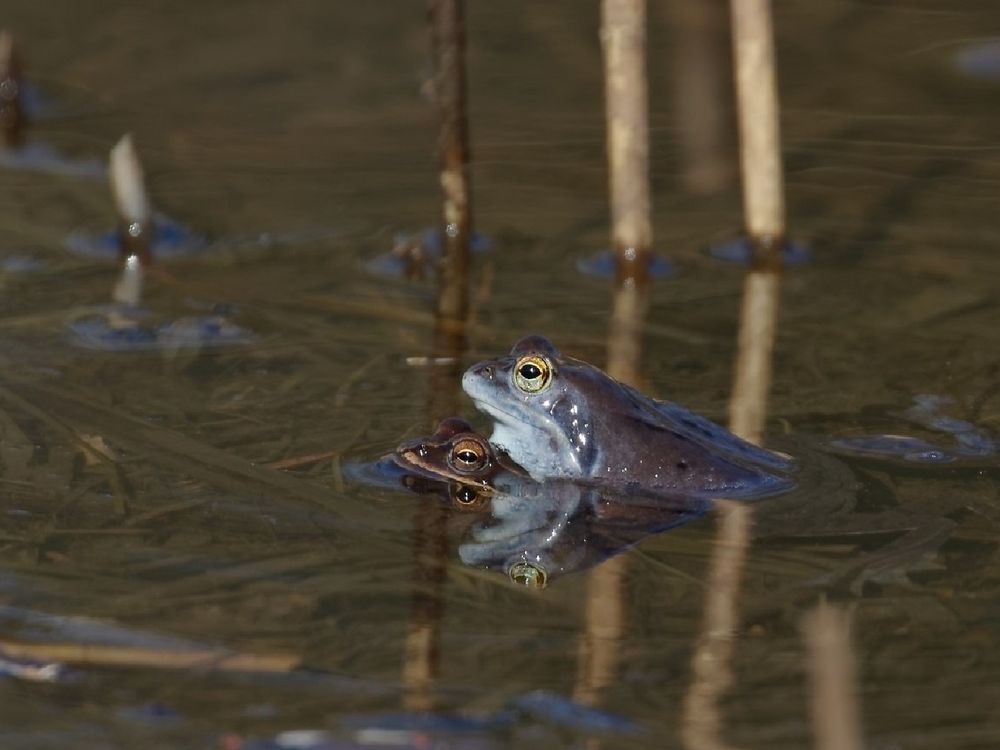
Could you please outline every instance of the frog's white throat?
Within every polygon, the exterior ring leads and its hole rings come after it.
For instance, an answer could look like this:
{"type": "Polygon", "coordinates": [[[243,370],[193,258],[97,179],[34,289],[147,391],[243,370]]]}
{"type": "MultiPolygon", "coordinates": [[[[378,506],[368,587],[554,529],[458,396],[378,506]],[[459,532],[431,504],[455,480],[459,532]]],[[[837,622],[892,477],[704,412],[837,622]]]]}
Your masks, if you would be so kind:
{"type": "MultiPolygon", "coordinates": [[[[541,481],[554,476],[572,475],[552,453],[552,436],[547,430],[527,422],[486,402],[475,400],[476,407],[494,419],[494,427],[490,440],[493,445],[503,450],[536,481],[541,481]]],[[[565,436],[557,433],[555,442],[565,442],[565,436]]]]}

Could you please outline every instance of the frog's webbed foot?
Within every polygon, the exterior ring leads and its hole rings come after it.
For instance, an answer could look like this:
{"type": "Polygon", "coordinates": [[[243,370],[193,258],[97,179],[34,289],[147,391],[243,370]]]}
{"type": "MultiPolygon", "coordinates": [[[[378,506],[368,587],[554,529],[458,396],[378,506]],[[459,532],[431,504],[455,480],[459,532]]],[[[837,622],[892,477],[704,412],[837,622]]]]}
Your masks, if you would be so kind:
{"type": "Polygon", "coordinates": [[[931,570],[940,570],[943,566],[934,560],[941,545],[945,544],[956,524],[947,518],[919,518],[919,525],[879,550],[863,554],[838,569],[809,581],[802,585],[809,587],[837,588],[844,587],[854,596],[861,596],[867,583],[911,589],[922,588],[908,576],[913,573],[931,570]]]}

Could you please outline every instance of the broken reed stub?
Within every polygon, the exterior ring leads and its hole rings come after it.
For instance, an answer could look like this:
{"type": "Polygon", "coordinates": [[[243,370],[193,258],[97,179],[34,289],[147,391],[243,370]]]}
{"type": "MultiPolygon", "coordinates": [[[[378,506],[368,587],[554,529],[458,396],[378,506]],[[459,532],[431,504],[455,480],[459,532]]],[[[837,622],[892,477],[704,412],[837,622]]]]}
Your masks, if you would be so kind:
{"type": "Polygon", "coordinates": [[[112,291],[112,298],[115,303],[132,308],[138,307],[141,302],[143,287],[143,264],[138,254],[126,254],[122,265],[121,274],[112,291]]]}
{"type": "Polygon", "coordinates": [[[121,229],[122,257],[136,256],[143,265],[149,265],[151,258],[149,246],[152,232],[152,214],[143,171],[131,134],[127,134],[111,149],[109,163],[109,183],[115,208],[121,229]]]}
{"type": "Polygon", "coordinates": [[[109,174],[110,186],[115,207],[120,219],[125,223],[149,221],[151,216],[150,204],[144,181],[144,172],[133,142],[131,134],[125,134],[111,150],[109,161],[110,170],[109,174]]]}

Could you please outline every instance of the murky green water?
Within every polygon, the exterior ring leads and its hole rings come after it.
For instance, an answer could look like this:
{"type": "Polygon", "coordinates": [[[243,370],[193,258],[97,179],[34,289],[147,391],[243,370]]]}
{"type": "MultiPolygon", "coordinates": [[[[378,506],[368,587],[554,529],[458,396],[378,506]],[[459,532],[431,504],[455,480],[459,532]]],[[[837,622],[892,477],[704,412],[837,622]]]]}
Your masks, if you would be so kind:
{"type": "MultiPolygon", "coordinates": [[[[310,671],[272,675],[155,668],[80,667],[71,681],[53,684],[0,679],[0,745],[6,748],[230,747],[292,729],[326,729],[347,743],[372,716],[414,705],[420,633],[438,638],[433,696],[440,711],[491,717],[531,690],[579,696],[587,680],[579,663],[590,574],[567,575],[539,594],[516,589],[500,576],[463,567],[453,552],[464,519],[450,518],[445,568],[437,573],[432,554],[437,505],[405,494],[343,485],[336,463],[280,475],[258,464],[334,449],[344,461],[372,459],[429,427],[427,371],[406,361],[430,353],[433,288],[368,276],[362,262],[389,248],[395,232],[420,230],[436,219],[435,111],[420,92],[428,71],[423,3],[333,4],[303,0],[291,3],[48,3],[7,8],[1,19],[21,40],[30,77],[59,107],[31,133],[78,157],[102,156],[125,130],[135,134],[158,206],[223,242],[218,253],[170,266],[149,286],[150,307],[178,311],[189,301],[232,304],[261,338],[253,345],[211,352],[122,355],[75,348],[64,327],[77,308],[106,302],[115,269],[69,256],[61,247],[67,232],[105,229],[113,219],[104,183],[31,173],[0,172],[0,251],[29,253],[49,264],[41,273],[3,276],[0,304],[0,638],[22,642],[131,644],[150,652],[194,647],[291,656],[310,671]]],[[[957,47],[1000,24],[994,4],[966,2],[777,4],[790,226],[816,253],[815,263],[787,274],[772,407],[771,432],[800,436],[912,431],[899,415],[919,392],[952,396],[959,416],[1000,428],[1000,84],[962,79],[950,64],[957,47]]],[[[810,744],[800,617],[824,593],[853,609],[866,739],[872,748],[989,748],[1000,744],[1000,477],[997,460],[969,469],[916,469],[856,462],[862,503],[949,514],[957,528],[921,571],[850,594],[844,587],[794,587],[858,559],[887,540],[762,538],[750,552],[725,734],[747,747],[802,747],[810,744]]],[[[478,322],[466,359],[497,355],[525,332],[543,332],[576,356],[603,364],[609,285],[574,275],[574,259],[603,248],[607,236],[599,46],[592,4],[478,3],[469,8],[470,95],[477,225],[497,246],[474,267],[478,322]]],[[[708,259],[703,248],[739,227],[736,185],[703,196],[684,187],[685,148],[674,99],[678,36],[669,7],[650,7],[654,194],[656,245],[680,266],[680,275],[657,286],[646,337],[646,390],[722,420],[725,414],[742,271],[708,259]]],[[[602,735],[607,747],[675,747],[703,605],[703,586],[716,520],[711,517],[645,541],[623,560],[626,617],[613,678],[598,705],[645,728],[641,735],[604,734],[528,710],[479,733],[435,735],[443,747],[574,747],[602,735]]]]}

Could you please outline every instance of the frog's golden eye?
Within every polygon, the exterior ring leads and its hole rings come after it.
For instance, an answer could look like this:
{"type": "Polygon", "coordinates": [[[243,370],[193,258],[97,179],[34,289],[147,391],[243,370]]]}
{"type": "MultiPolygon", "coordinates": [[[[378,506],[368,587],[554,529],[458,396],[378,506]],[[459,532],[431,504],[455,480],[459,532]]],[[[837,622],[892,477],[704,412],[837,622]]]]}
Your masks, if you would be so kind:
{"type": "Polygon", "coordinates": [[[487,467],[489,460],[487,449],[479,440],[468,438],[457,441],[448,455],[448,461],[452,468],[461,473],[475,473],[487,467]]]}
{"type": "Polygon", "coordinates": [[[552,369],[550,363],[546,358],[536,355],[526,355],[516,362],[514,370],[514,380],[516,385],[521,391],[531,394],[538,393],[544,390],[551,383],[552,369]]]}

